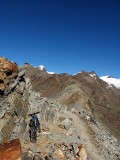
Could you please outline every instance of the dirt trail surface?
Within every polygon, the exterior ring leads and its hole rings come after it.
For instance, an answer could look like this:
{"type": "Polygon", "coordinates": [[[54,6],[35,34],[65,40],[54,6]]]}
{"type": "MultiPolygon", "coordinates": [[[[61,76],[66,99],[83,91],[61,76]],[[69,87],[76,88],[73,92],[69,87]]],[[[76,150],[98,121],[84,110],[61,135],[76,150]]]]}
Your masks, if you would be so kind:
{"type": "MultiPolygon", "coordinates": [[[[84,121],[80,116],[73,113],[69,111],[67,111],[63,113],[62,112],[58,113],[60,117],[65,118],[67,117],[68,118],[72,120],[72,124],[71,127],[74,126],[75,130],[74,134],[73,131],[71,136],[70,134],[70,136],[75,137],[73,136],[77,135],[79,136],[82,143],[84,145],[87,152],[88,158],[90,160],[104,160],[104,156],[103,158],[99,153],[98,147],[95,146],[94,141],[93,142],[89,135],[89,129],[87,125],[84,121]]],[[[48,146],[52,145],[58,143],[56,144],[60,144],[65,141],[68,137],[69,139],[69,131],[64,129],[60,129],[62,128],[58,127],[58,124],[55,125],[51,126],[49,126],[49,131],[42,131],[42,133],[38,134],[38,139],[36,143],[36,147],[41,151],[44,153],[50,152],[49,151],[48,146]],[[49,138],[52,137],[53,139],[49,138]]],[[[35,144],[31,143],[30,141],[29,143],[22,145],[22,150],[24,150],[28,149],[35,144]]],[[[79,145],[79,142],[78,143],[79,145]]]]}
{"type": "Polygon", "coordinates": [[[82,118],[81,118],[77,115],[69,111],[65,112],[67,113],[61,113],[60,112],[61,116],[65,117],[64,116],[71,118],[72,118],[72,120],[74,124],[75,127],[76,125],[77,130],[77,134],[80,135],[80,139],[83,141],[83,145],[84,144],[88,154],[88,158],[90,156],[91,159],[94,160],[103,160],[103,157],[100,156],[98,152],[98,148],[96,148],[96,147],[89,136],[89,129],[85,122],[84,122],[82,118]]]}

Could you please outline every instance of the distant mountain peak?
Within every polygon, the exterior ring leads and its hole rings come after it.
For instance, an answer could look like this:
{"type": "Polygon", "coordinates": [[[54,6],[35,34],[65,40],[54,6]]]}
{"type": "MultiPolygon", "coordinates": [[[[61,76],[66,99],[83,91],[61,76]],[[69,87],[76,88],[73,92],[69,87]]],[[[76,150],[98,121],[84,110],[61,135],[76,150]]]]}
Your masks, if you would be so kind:
{"type": "Polygon", "coordinates": [[[90,71],[92,72],[89,72],[89,75],[94,78],[96,79],[97,76],[95,72],[94,71],[90,71]]]}
{"type": "Polygon", "coordinates": [[[112,76],[111,76],[107,76],[107,78],[116,78],[112,76]]]}
{"type": "Polygon", "coordinates": [[[48,73],[49,74],[54,74],[56,73],[52,72],[47,71],[47,70],[44,65],[41,65],[40,64],[39,69],[48,73]]]}
{"type": "Polygon", "coordinates": [[[40,65],[39,68],[41,70],[46,71],[46,69],[44,65],[40,65]]]}

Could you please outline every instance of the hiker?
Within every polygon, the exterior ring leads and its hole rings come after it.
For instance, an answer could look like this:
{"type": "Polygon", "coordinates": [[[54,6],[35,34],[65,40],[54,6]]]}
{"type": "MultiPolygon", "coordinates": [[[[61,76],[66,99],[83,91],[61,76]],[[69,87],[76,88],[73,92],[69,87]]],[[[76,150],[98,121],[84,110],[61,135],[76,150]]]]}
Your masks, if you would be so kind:
{"type": "Polygon", "coordinates": [[[36,142],[37,138],[37,130],[40,134],[41,130],[40,129],[40,124],[37,116],[35,115],[37,114],[33,114],[32,116],[31,114],[32,118],[31,117],[29,125],[30,129],[29,131],[30,137],[30,141],[32,142],[36,142]]]}
{"type": "Polygon", "coordinates": [[[36,115],[35,113],[33,116],[33,118],[34,124],[39,133],[41,132],[40,128],[40,124],[37,116],[36,115]]]}
{"type": "Polygon", "coordinates": [[[36,142],[37,138],[37,131],[35,126],[34,123],[33,119],[30,119],[30,123],[29,124],[30,128],[29,132],[30,136],[30,141],[32,142],[36,142]]]}

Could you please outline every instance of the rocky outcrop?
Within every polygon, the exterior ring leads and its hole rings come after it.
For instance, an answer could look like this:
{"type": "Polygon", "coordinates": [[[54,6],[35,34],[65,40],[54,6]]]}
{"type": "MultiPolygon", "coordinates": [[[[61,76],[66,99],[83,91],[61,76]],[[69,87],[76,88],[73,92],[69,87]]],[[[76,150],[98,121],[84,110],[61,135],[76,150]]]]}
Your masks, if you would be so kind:
{"type": "Polygon", "coordinates": [[[26,124],[25,119],[27,114],[28,108],[28,97],[26,93],[25,92],[25,80],[24,78],[25,72],[24,70],[20,71],[18,71],[18,69],[17,65],[10,62],[6,59],[1,58],[1,71],[5,72],[6,77],[3,82],[4,82],[4,89],[2,94],[1,92],[0,103],[0,142],[4,142],[2,141],[13,139],[17,137],[17,138],[24,132],[26,128],[26,124]],[[7,68],[9,73],[9,75],[6,74],[7,68]],[[6,65],[2,64],[5,63],[6,65]],[[23,96],[24,93],[24,98],[23,96]],[[7,65],[8,63],[8,67],[7,65]]]}
{"type": "Polygon", "coordinates": [[[16,139],[11,141],[5,142],[2,144],[0,144],[0,159],[3,160],[22,160],[22,156],[21,145],[19,139],[16,139]]]}
{"type": "Polygon", "coordinates": [[[0,71],[6,74],[7,75],[13,74],[12,73],[17,71],[18,70],[18,66],[13,62],[11,62],[6,58],[1,57],[0,60],[0,71]]]}
{"type": "Polygon", "coordinates": [[[0,57],[0,94],[3,95],[5,91],[7,91],[10,86],[11,83],[13,83],[13,77],[15,78],[17,75],[18,67],[15,63],[11,62],[7,59],[2,57],[0,57]]]}
{"type": "Polygon", "coordinates": [[[1,123],[0,128],[0,132],[1,142],[3,141],[12,139],[20,137],[23,132],[25,131],[26,127],[27,123],[26,125],[25,119],[27,114],[28,108],[28,104],[27,99],[23,99],[23,97],[19,94],[13,95],[15,94],[10,94],[8,98],[2,100],[1,112],[3,113],[3,116],[1,116],[0,123],[1,123]]]}
{"type": "Polygon", "coordinates": [[[7,76],[4,72],[0,72],[0,79],[1,81],[5,79],[7,76]]]}
{"type": "Polygon", "coordinates": [[[52,75],[47,73],[46,71],[35,68],[29,64],[19,67],[17,72],[13,71],[11,75],[7,74],[5,75],[1,73],[1,81],[3,79],[6,84],[3,96],[1,93],[0,102],[0,141],[1,143],[6,140],[13,140],[19,137],[21,144],[23,159],[36,160],[40,159],[45,160],[47,159],[52,160],[62,160],[60,159],[69,160],[75,160],[80,158],[78,154],[80,144],[83,144],[86,150],[87,154],[89,160],[99,159],[100,160],[117,160],[120,158],[119,132],[119,117],[120,91],[115,88],[108,88],[106,83],[99,79],[95,72],[82,72],[73,76],[66,74],[56,74],[52,75]],[[31,143],[29,137],[29,122],[33,113],[35,113],[40,121],[41,133],[37,133],[37,140],[36,144],[31,143]],[[114,136],[113,132],[117,132],[116,136],[114,136]]]}

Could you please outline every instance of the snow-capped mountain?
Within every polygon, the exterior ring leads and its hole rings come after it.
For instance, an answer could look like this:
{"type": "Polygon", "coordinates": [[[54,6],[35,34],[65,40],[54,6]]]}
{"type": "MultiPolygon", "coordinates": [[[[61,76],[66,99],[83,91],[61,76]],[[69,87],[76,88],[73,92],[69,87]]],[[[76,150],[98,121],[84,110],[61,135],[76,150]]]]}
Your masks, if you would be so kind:
{"type": "Polygon", "coordinates": [[[39,68],[41,70],[46,71],[46,68],[42,65],[40,65],[39,68]]]}
{"type": "Polygon", "coordinates": [[[46,70],[46,69],[42,64],[41,66],[40,64],[39,69],[44,71],[48,73],[49,74],[56,74],[54,72],[50,72],[46,70]]]}
{"type": "Polygon", "coordinates": [[[110,76],[103,76],[99,78],[106,82],[110,85],[112,84],[113,85],[117,88],[120,88],[120,79],[117,79],[110,76]]]}
{"type": "MultiPolygon", "coordinates": [[[[114,85],[115,87],[120,89],[120,79],[117,79],[113,77],[109,76],[103,76],[99,77],[99,78],[108,83],[109,86],[112,87],[111,85],[114,85]]],[[[55,72],[51,72],[47,71],[47,70],[44,65],[40,65],[39,68],[39,69],[44,71],[48,73],[49,74],[55,74],[55,72]]],[[[92,72],[88,72],[90,76],[94,78],[95,79],[96,79],[96,75],[97,76],[95,72],[93,70],[92,72]]],[[[73,75],[76,75],[80,73],[83,73],[81,72],[77,73],[73,75]]]]}

